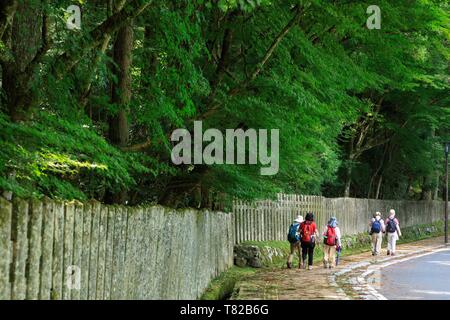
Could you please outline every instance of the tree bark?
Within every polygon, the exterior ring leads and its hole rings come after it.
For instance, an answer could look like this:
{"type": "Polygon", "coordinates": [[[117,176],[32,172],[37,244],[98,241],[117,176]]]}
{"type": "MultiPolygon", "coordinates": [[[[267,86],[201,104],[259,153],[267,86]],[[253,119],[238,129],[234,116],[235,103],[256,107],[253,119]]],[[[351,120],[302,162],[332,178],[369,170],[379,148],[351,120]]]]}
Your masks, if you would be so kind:
{"type": "MultiPolygon", "coordinates": [[[[151,5],[152,1],[130,0],[125,6],[116,12],[101,24],[92,30],[89,34],[88,40],[84,38],[84,42],[81,47],[74,47],[63,53],[56,58],[56,62],[51,72],[55,78],[60,79],[67,73],[71,71],[78,63],[82,59],[86,53],[100,46],[104,43],[105,39],[113,34],[117,31],[131,24],[134,18],[141,14],[151,5]]],[[[116,8],[123,2],[119,1],[116,8]]]]}
{"type": "Polygon", "coordinates": [[[353,162],[354,144],[354,137],[351,137],[348,146],[349,161],[348,161],[345,174],[345,176],[344,197],[349,197],[350,195],[351,179],[353,162]]]}
{"type": "Polygon", "coordinates": [[[430,186],[430,178],[427,176],[426,175],[423,179],[422,189],[421,196],[421,200],[432,200],[432,190],[430,186]]]}
{"type": "Polygon", "coordinates": [[[372,189],[374,182],[377,176],[378,176],[384,165],[386,155],[389,148],[389,143],[385,145],[383,153],[378,165],[376,169],[371,178],[367,195],[367,199],[371,197],[372,189]]]}
{"type": "Polygon", "coordinates": [[[379,199],[380,195],[381,188],[383,177],[384,176],[380,175],[378,180],[376,192],[375,197],[375,199],[379,199]]]}
{"type": "MultiPolygon", "coordinates": [[[[111,38],[111,35],[106,35],[103,40],[99,48],[99,52],[96,52],[94,58],[92,62],[91,67],[92,74],[84,80],[80,87],[80,92],[79,99],[80,107],[84,109],[89,101],[89,97],[91,93],[91,88],[93,81],[95,78],[95,74],[98,70],[98,66],[101,56],[105,53],[109,46],[111,38]]],[[[107,15],[108,19],[116,12],[122,10],[124,6],[126,1],[124,0],[119,1],[115,6],[112,0],[109,0],[107,4],[107,15]],[[115,7],[115,11],[113,10],[115,7]]],[[[91,119],[92,117],[91,113],[90,115],[91,119]]]]}
{"type": "Polygon", "coordinates": [[[438,170],[436,173],[436,182],[433,194],[433,200],[438,200],[439,189],[440,173],[438,170]]]}
{"type": "MultiPolygon", "coordinates": [[[[118,107],[118,112],[109,116],[109,139],[111,143],[119,147],[123,147],[127,145],[129,140],[128,107],[131,99],[131,72],[130,72],[132,60],[133,40],[133,30],[131,23],[119,29],[114,45],[113,52],[113,58],[115,65],[112,70],[117,79],[117,83],[113,83],[111,94],[111,102],[118,107]]],[[[116,193],[107,193],[107,201],[111,203],[117,203],[122,204],[126,203],[127,195],[127,191],[123,189],[116,193]]]]}
{"type": "Polygon", "coordinates": [[[18,4],[17,0],[2,0],[0,4],[0,40],[3,39],[4,34],[7,29],[11,24],[14,14],[17,8],[17,4],[18,4]]]}
{"type": "Polygon", "coordinates": [[[350,193],[351,181],[352,168],[350,164],[346,169],[346,177],[344,191],[344,197],[350,197],[350,193]]]}
{"type": "Polygon", "coordinates": [[[8,48],[11,58],[6,61],[2,59],[2,84],[5,95],[2,102],[6,107],[11,118],[15,122],[25,120],[28,116],[29,110],[36,105],[37,98],[36,94],[31,85],[35,75],[34,64],[40,53],[46,45],[46,40],[44,37],[47,31],[46,19],[43,15],[41,2],[31,5],[24,2],[20,2],[17,7],[11,28],[11,37],[15,41],[11,41],[10,48],[8,48]]]}
{"type": "Polygon", "coordinates": [[[113,84],[111,101],[119,107],[118,113],[110,117],[109,124],[109,138],[112,143],[118,146],[126,146],[129,140],[128,110],[128,105],[131,99],[131,76],[130,71],[132,59],[133,39],[133,30],[130,24],[119,30],[114,46],[114,61],[116,65],[114,74],[117,76],[117,84],[113,84]]]}

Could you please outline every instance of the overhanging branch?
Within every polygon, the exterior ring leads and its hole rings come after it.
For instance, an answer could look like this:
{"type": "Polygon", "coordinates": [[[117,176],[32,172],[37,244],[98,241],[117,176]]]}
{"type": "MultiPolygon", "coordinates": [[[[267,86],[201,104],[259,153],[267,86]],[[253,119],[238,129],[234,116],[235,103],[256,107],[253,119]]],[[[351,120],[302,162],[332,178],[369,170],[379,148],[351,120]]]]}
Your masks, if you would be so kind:
{"type": "MultiPolygon", "coordinates": [[[[298,22],[300,18],[303,13],[303,8],[299,6],[296,7],[295,14],[287,24],[278,34],[272,42],[265,54],[261,60],[257,65],[255,69],[251,74],[250,77],[233,88],[228,91],[228,96],[234,96],[238,94],[243,90],[254,80],[255,80],[271,57],[278,46],[285,37],[298,22]]],[[[217,102],[212,105],[210,105],[206,112],[205,112],[198,117],[198,119],[205,119],[212,115],[218,111],[222,105],[222,102],[217,102]]]]}
{"type": "Polygon", "coordinates": [[[153,0],[144,1],[132,0],[119,11],[108,18],[101,24],[90,32],[85,42],[82,47],[72,48],[57,57],[56,65],[52,72],[56,79],[60,79],[78,63],[86,53],[99,46],[112,34],[138,16],[152,4],[153,0]]]}
{"type": "Polygon", "coordinates": [[[148,140],[142,143],[135,144],[130,146],[126,146],[119,148],[123,151],[127,151],[134,152],[140,151],[147,148],[151,146],[151,144],[152,144],[150,139],[148,139],[148,140]]]}

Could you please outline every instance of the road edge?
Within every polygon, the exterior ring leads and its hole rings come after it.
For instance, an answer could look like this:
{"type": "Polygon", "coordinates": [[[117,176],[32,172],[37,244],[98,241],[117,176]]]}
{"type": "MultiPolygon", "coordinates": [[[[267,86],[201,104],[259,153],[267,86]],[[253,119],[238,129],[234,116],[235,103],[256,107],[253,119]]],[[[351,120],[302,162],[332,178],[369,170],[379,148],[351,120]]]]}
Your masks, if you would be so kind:
{"type": "Polygon", "coordinates": [[[365,271],[357,273],[357,275],[349,277],[346,282],[351,284],[352,288],[356,295],[363,297],[366,300],[389,300],[368,282],[367,278],[375,272],[380,272],[384,267],[418,258],[445,250],[450,247],[449,245],[441,244],[407,253],[398,255],[393,257],[390,256],[376,261],[377,262],[365,261],[350,264],[344,268],[331,274],[328,279],[330,284],[336,288],[336,291],[347,296],[348,300],[352,299],[338,283],[338,277],[345,277],[350,273],[361,269],[365,271]]]}

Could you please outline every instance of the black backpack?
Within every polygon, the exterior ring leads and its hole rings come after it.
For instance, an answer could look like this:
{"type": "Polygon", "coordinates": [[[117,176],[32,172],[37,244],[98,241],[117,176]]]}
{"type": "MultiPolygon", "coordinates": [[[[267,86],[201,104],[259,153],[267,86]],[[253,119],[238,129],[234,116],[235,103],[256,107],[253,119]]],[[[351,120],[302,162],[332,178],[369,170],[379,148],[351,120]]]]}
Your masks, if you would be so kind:
{"type": "Polygon", "coordinates": [[[387,232],[392,233],[396,232],[397,231],[397,227],[396,227],[397,225],[394,219],[388,219],[387,225],[386,228],[387,232]]]}

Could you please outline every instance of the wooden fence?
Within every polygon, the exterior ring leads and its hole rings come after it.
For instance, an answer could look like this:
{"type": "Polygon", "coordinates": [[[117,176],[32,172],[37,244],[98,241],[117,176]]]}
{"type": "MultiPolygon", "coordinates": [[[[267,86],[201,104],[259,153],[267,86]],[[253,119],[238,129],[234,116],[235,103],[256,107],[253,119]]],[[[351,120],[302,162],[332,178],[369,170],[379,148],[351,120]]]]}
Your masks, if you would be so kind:
{"type": "Polygon", "coordinates": [[[417,201],[361,199],[351,198],[327,198],[319,196],[291,195],[279,194],[277,201],[269,200],[249,202],[234,200],[233,207],[236,242],[257,241],[286,240],[289,227],[297,215],[305,216],[307,212],[313,212],[318,226],[321,230],[331,216],[336,216],[343,234],[355,234],[367,231],[369,220],[376,211],[380,211],[385,218],[391,208],[396,209],[396,216],[400,221],[401,225],[408,226],[431,223],[436,221],[443,220],[444,206],[444,201],[417,201]]]}
{"type": "Polygon", "coordinates": [[[317,196],[289,195],[280,194],[277,201],[234,202],[233,213],[202,211],[192,209],[178,210],[157,206],[143,207],[107,206],[94,201],[85,203],[44,200],[27,201],[16,199],[11,203],[0,196],[0,299],[197,299],[211,280],[233,264],[233,244],[248,241],[286,240],[288,227],[297,215],[314,212],[318,226],[322,228],[330,216],[336,216],[343,234],[354,234],[366,231],[369,219],[376,210],[386,214],[390,208],[395,208],[402,227],[430,223],[443,219],[444,203],[440,201],[392,201],[343,198],[329,199],[317,196]]]}
{"type": "Polygon", "coordinates": [[[0,197],[0,299],[70,299],[74,300],[113,299],[194,299],[199,297],[212,279],[233,264],[233,221],[231,214],[190,209],[176,210],[157,206],[144,208],[140,207],[108,206],[96,202],[72,203],[53,201],[30,201],[16,200],[11,203],[0,197]]]}

